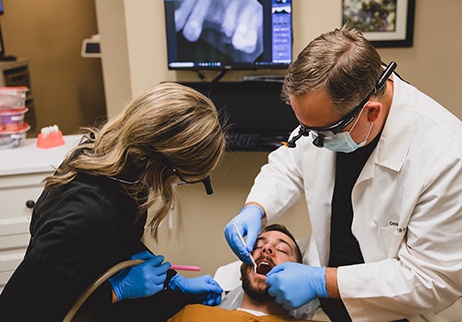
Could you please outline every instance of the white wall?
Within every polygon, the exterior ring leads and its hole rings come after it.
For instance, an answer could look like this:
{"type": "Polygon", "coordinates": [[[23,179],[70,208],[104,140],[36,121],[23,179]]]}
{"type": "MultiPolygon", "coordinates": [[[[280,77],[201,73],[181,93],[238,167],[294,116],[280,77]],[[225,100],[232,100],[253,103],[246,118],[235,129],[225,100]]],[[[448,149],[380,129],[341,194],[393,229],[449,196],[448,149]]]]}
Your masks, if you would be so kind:
{"type": "MultiPolygon", "coordinates": [[[[223,227],[240,209],[259,169],[266,161],[267,153],[242,152],[227,155],[213,176],[216,193],[207,197],[200,185],[186,186],[178,188],[179,201],[176,207],[172,231],[166,222],[162,225],[158,246],[152,241],[147,242],[154,252],[163,253],[171,263],[200,265],[205,273],[213,273],[217,267],[235,259],[224,240],[223,227]]],[[[197,80],[196,73],[168,71],[167,66],[163,0],[96,0],[98,26],[102,39],[103,67],[107,107],[110,116],[115,114],[126,100],[153,85],[165,80],[197,80]]],[[[455,114],[462,118],[462,107],[458,104],[462,81],[462,67],[459,61],[462,45],[462,22],[459,18],[462,8],[462,0],[441,0],[437,1],[417,1],[414,46],[410,48],[378,49],[384,61],[395,60],[398,64],[398,72],[405,78],[445,105],[455,114]]],[[[341,0],[293,0],[294,44],[294,55],[301,51],[309,41],[321,33],[341,26],[341,0]]],[[[300,202],[283,217],[283,221],[296,237],[302,237],[310,228],[304,203],[300,202]]],[[[238,79],[242,72],[229,72],[222,81],[238,79]]],[[[207,76],[212,79],[216,72],[207,72],[207,76]]]]}

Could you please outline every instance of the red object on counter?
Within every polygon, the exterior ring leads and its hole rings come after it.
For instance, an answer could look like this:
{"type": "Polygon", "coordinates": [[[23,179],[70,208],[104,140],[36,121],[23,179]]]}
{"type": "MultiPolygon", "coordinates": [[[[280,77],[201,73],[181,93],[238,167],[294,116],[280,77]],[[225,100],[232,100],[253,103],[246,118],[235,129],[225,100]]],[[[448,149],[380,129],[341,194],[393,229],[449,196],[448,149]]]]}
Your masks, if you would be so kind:
{"type": "Polygon", "coordinates": [[[37,147],[46,149],[49,148],[57,146],[64,145],[65,144],[62,133],[60,130],[54,132],[46,134],[40,133],[38,134],[37,147]]]}

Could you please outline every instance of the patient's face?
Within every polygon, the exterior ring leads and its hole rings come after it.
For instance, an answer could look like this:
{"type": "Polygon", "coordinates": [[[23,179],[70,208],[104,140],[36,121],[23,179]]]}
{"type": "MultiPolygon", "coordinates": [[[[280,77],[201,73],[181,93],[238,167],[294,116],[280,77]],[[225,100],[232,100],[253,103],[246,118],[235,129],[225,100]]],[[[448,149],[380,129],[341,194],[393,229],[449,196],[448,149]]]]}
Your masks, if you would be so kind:
{"type": "Polygon", "coordinates": [[[253,265],[243,264],[241,266],[242,285],[245,292],[253,299],[263,302],[275,300],[267,292],[268,288],[266,281],[266,274],[276,265],[286,262],[296,262],[297,260],[296,246],[292,239],[283,233],[278,231],[263,232],[257,239],[252,254],[257,264],[257,272],[254,272],[253,265]]]}

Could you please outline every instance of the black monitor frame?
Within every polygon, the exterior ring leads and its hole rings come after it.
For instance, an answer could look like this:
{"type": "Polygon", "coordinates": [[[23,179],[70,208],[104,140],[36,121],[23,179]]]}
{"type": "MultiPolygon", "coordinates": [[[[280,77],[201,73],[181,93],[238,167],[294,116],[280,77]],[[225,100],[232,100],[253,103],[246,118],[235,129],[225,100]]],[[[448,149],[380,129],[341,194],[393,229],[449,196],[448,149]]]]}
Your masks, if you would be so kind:
{"type": "MultiPolygon", "coordinates": [[[[176,32],[174,12],[176,0],[164,0],[167,44],[167,66],[169,70],[234,70],[287,69],[292,60],[293,41],[292,28],[292,0],[257,0],[262,4],[263,18],[262,39],[263,47],[261,53],[256,57],[250,57],[242,52],[238,53],[230,44],[220,45],[220,50],[203,40],[202,36],[194,43],[190,42],[183,36],[181,30],[176,32]]],[[[217,36],[215,31],[211,31],[211,27],[208,34],[212,33],[212,39],[225,36],[217,36]]]]}

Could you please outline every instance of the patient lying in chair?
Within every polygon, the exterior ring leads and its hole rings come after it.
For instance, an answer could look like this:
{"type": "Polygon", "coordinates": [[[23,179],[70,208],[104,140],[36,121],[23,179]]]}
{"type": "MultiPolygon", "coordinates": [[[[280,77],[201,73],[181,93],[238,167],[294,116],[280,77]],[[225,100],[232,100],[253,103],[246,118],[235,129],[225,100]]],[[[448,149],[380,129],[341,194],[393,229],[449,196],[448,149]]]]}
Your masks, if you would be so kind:
{"type": "Polygon", "coordinates": [[[275,224],[267,226],[263,229],[256,241],[252,255],[257,264],[257,270],[255,273],[253,265],[242,263],[240,268],[243,293],[241,305],[238,308],[230,310],[219,307],[212,307],[199,304],[194,304],[188,305],[174,316],[168,320],[169,322],[186,321],[190,322],[199,321],[277,321],[307,321],[305,320],[297,320],[268,294],[268,287],[266,283],[266,274],[276,265],[286,262],[302,262],[302,256],[299,248],[293,236],[283,225],[275,224]]]}

